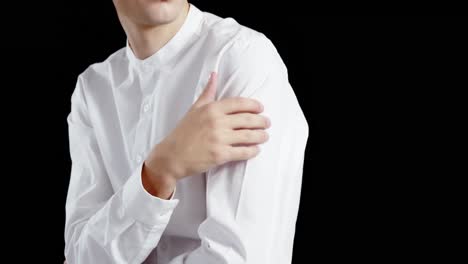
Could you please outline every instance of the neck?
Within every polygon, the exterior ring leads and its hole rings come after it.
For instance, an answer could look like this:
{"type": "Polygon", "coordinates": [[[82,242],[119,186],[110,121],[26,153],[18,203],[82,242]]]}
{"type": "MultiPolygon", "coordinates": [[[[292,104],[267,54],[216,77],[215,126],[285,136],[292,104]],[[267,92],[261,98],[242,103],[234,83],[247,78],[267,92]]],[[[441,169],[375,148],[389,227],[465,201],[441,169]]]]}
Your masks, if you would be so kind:
{"type": "Polygon", "coordinates": [[[159,50],[178,32],[185,20],[189,9],[189,4],[187,3],[183,11],[179,14],[177,18],[169,23],[153,26],[144,26],[131,23],[127,23],[124,27],[131,48],[136,57],[142,60],[150,56],[159,50]]]}

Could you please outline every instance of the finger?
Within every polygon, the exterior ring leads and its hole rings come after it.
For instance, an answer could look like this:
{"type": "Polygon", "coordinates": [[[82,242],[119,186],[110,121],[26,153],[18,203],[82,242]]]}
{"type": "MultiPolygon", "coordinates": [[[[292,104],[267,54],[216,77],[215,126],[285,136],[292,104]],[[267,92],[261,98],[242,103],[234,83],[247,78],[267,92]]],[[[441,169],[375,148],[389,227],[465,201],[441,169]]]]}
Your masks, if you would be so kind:
{"type": "Polygon", "coordinates": [[[193,105],[194,108],[197,108],[214,101],[215,99],[216,90],[217,82],[217,76],[216,72],[212,72],[210,75],[208,82],[205,87],[203,91],[199,97],[195,102],[193,105]]]}
{"type": "Polygon", "coordinates": [[[225,115],[224,120],[227,124],[228,127],[234,129],[264,129],[270,127],[271,123],[268,117],[257,114],[247,113],[236,113],[238,114],[225,115]]]}
{"type": "Polygon", "coordinates": [[[226,114],[231,114],[235,113],[244,112],[259,113],[263,111],[263,105],[258,101],[254,99],[242,97],[230,97],[232,98],[228,98],[218,101],[215,103],[220,110],[221,111],[226,114]]]}
{"type": "Polygon", "coordinates": [[[260,152],[260,148],[256,145],[252,145],[254,146],[244,146],[230,147],[228,151],[229,155],[229,160],[231,161],[242,160],[246,160],[254,157],[260,152]]]}
{"type": "Polygon", "coordinates": [[[242,129],[238,130],[232,130],[228,132],[226,132],[226,144],[259,144],[263,143],[267,141],[269,137],[267,132],[265,130],[261,129],[242,129]]]}

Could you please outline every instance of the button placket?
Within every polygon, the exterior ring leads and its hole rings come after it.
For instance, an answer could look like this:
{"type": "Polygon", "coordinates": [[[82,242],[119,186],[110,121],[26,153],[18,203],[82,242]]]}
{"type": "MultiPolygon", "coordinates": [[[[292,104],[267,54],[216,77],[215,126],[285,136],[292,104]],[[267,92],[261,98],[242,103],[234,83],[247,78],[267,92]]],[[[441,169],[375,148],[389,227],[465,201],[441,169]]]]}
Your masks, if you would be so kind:
{"type": "Polygon", "coordinates": [[[141,65],[143,67],[141,67],[143,72],[148,73],[152,70],[152,65],[149,63],[146,62],[141,65]]]}
{"type": "Polygon", "coordinates": [[[148,113],[151,107],[151,95],[144,98],[142,105],[142,112],[143,114],[148,113]]]}
{"type": "Polygon", "coordinates": [[[136,144],[137,149],[139,149],[138,153],[135,158],[136,163],[141,163],[146,154],[150,135],[151,115],[149,115],[152,105],[151,100],[152,96],[147,96],[143,101],[141,108],[141,117],[138,126],[138,133],[139,137],[136,138],[140,140],[136,144]]]}
{"type": "MultiPolygon", "coordinates": [[[[144,157],[146,153],[150,151],[151,143],[154,135],[150,135],[151,131],[152,118],[151,110],[154,106],[154,98],[158,91],[158,84],[160,80],[161,76],[160,74],[155,81],[153,76],[148,76],[144,77],[143,86],[143,99],[141,103],[140,110],[140,120],[138,121],[136,139],[134,147],[135,152],[134,160],[137,164],[142,162],[144,157]],[[154,86],[153,90],[149,93],[150,90],[146,89],[148,85],[154,86]]],[[[151,65],[147,64],[142,64],[141,70],[147,69],[151,70],[151,65]]]]}
{"type": "Polygon", "coordinates": [[[143,108],[143,112],[146,113],[149,109],[149,103],[145,103],[143,108]]]}

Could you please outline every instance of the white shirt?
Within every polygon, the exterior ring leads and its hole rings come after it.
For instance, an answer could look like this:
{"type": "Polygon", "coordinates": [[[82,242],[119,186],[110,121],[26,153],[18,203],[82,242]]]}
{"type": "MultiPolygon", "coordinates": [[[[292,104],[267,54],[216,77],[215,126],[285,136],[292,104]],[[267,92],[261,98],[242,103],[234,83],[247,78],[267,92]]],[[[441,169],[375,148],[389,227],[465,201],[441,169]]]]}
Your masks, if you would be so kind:
{"type": "Polygon", "coordinates": [[[72,166],[66,204],[65,253],[68,263],[138,263],[179,264],[242,263],[263,264],[290,263],[300,196],[305,147],[308,136],[308,124],[288,80],[287,69],[270,40],[262,34],[239,24],[232,18],[223,19],[207,12],[203,12],[191,5],[185,22],[173,38],[155,54],[143,60],[136,58],[128,44],[108,57],[105,61],[91,65],[79,76],[71,100],[71,111],[67,118],[72,166]],[[255,98],[264,104],[264,115],[270,118],[269,140],[260,146],[261,152],[250,160],[229,162],[200,174],[187,177],[179,181],[170,201],[151,196],[142,186],[141,171],[143,161],[154,146],[170,133],[201,93],[212,70],[218,72],[218,85],[216,99],[238,96],[255,98]]]}

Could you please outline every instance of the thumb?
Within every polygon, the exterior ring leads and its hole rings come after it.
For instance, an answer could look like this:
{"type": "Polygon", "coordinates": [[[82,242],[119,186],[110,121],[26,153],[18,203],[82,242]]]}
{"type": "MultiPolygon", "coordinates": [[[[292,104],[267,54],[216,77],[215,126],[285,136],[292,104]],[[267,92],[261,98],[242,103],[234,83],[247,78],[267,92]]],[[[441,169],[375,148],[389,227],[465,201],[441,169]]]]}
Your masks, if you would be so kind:
{"type": "Polygon", "coordinates": [[[215,99],[217,80],[217,76],[216,72],[212,72],[210,75],[208,82],[205,87],[203,91],[199,97],[193,105],[193,107],[197,108],[214,101],[215,99]]]}

